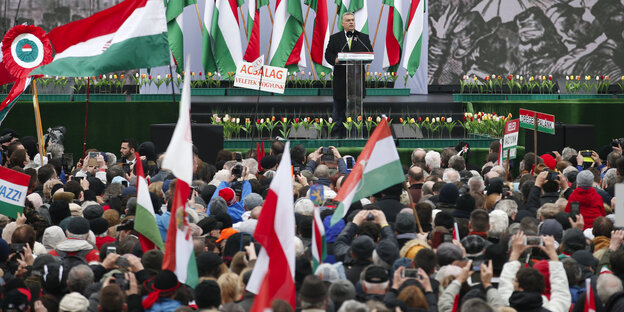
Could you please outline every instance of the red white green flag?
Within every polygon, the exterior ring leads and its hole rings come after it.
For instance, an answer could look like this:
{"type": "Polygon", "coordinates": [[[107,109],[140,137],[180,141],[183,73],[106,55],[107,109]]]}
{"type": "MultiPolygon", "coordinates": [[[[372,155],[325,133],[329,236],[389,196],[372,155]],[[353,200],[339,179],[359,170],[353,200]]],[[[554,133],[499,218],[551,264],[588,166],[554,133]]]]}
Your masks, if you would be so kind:
{"type": "Polygon", "coordinates": [[[306,66],[305,53],[303,46],[303,18],[300,0],[277,0],[272,33],[272,37],[269,58],[269,65],[277,67],[287,67],[291,71],[296,71],[306,66]]]}
{"type": "Polygon", "coordinates": [[[327,0],[306,0],[305,4],[310,6],[316,13],[311,50],[311,57],[317,73],[323,73],[327,74],[331,73],[333,67],[326,61],[324,56],[329,40],[331,33],[328,17],[327,0]]]}
{"type": "Polygon", "coordinates": [[[425,12],[424,4],[424,0],[412,0],[408,17],[407,22],[403,55],[402,62],[402,67],[405,68],[410,76],[414,75],[419,67],[422,49],[422,36],[424,24],[424,10],[425,12]]]}
{"type": "Polygon", "coordinates": [[[30,176],[4,167],[0,167],[0,214],[16,219],[17,217],[17,212],[22,213],[24,206],[30,180],[30,176]]]}
{"type": "Polygon", "coordinates": [[[386,118],[383,118],[374,131],[358,158],[354,167],[341,187],[335,199],[339,203],[331,219],[331,227],[345,216],[352,202],[376,193],[398,183],[402,183],[405,178],[393,137],[387,122],[386,118]]]}
{"type": "Polygon", "coordinates": [[[243,60],[242,46],[241,43],[237,8],[243,3],[242,0],[207,0],[204,15],[204,28],[206,31],[204,35],[203,48],[204,70],[212,73],[210,60],[210,53],[221,75],[225,75],[230,72],[236,72],[237,65],[243,60]]]}
{"type": "Polygon", "coordinates": [[[317,267],[321,264],[327,255],[326,239],[325,234],[324,226],[320,214],[320,207],[315,205],[314,210],[312,241],[312,258],[313,272],[315,272],[317,267]]]}
{"type": "Polygon", "coordinates": [[[384,0],[384,4],[390,6],[389,10],[387,24],[385,45],[383,63],[383,68],[389,72],[396,72],[400,62],[403,43],[404,26],[403,25],[403,0],[384,0]]]}
{"type": "Polygon", "coordinates": [[[162,0],[128,0],[86,18],[52,29],[48,35],[56,54],[51,63],[37,68],[31,72],[31,75],[47,74],[53,76],[66,76],[77,77],[92,76],[115,71],[140,68],[148,68],[170,64],[169,43],[167,37],[167,27],[165,19],[165,12],[162,0]]]}
{"type": "Polygon", "coordinates": [[[244,54],[243,59],[248,62],[252,62],[257,59],[260,55],[260,48],[261,44],[260,39],[260,8],[269,4],[269,0],[249,0],[248,5],[247,29],[246,29],[248,41],[247,47],[244,54]]]}
{"type": "MultiPolygon", "coordinates": [[[[353,12],[355,17],[356,30],[369,35],[368,22],[367,1],[363,0],[336,0],[335,4],[336,3],[339,7],[339,13],[338,15],[340,19],[345,12],[353,12]]],[[[339,19],[338,26],[338,30],[344,30],[339,19]]]]}
{"type": "Polygon", "coordinates": [[[148,185],[144,173],[141,160],[140,159],[140,155],[136,153],[137,160],[136,164],[137,186],[137,195],[136,216],[134,224],[134,228],[139,234],[139,241],[144,252],[155,248],[164,249],[164,245],[157,225],[155,212],[149,193],[148,185]]]}
{"type": "Polygon", "coordinates": [[[180,73],[182,68],[185,68],[183,63],[184,53],[183,19],[183,11],[186,6],[196,4],[196,0],[165,0],[167,29],[169,44],[171,51],[171,53],[177,66],[176,70],[180,73]]]}
{"type": "Polygon", "coordinates": [[[162,269],[174,272],[181,283],[185,283],[193,288],[198,284],[198,274],[193,245],[193,239],[186,211],[187,201],[190,196],[193,171],[193,162],[192,139],[190,121],[190,65],[187,58],[183,88],[180,105],[179,116],[174,132],[162,163],[162,168],[171,170],[177,180],[174,191],[172,206],[165,247],[162,269]]]}

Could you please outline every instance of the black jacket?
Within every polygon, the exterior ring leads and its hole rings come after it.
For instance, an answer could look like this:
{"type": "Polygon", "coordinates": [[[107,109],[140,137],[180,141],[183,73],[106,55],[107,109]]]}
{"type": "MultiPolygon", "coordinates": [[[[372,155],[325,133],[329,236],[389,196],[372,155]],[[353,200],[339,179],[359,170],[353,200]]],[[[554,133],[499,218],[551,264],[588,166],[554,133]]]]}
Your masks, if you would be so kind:
{"type": "MultiPolygon", "coordinates": [[[[336,65],[336,58],[339,52],[372,52],[373,50],[368,35],[355,31],[352,41],[351,48],[348,47],[346,35],[344,31],[339,32],[331,35],[325,53],[325,60],[334,67],[333,87],[334,91],[333,95],[334,99],[339,99],[343,100],[347,97],[345,95],[346,85],[346,66],[342,65],[336,65]]],[[[364,66],[362,66],[362,73],[363,85],[364,87],[365,73],[364,66]]]]}

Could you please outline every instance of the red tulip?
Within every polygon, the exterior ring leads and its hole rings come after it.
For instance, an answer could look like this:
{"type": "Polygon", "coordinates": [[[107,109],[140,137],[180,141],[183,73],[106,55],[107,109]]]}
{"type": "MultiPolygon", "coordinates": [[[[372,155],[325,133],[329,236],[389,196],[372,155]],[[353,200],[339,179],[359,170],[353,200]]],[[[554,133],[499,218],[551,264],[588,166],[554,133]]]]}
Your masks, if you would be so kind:
{"type": "Polygon", "coordinates": [[[512,80],[514,76],[510,74],[508,77],[507,77],[510,82],[512,80]]]}
{"type": "Polygon", "coordinates": [[[422,117],[418,117],[418,122],[422,122],[422,117]]]}
{"type": "Polygon", "coordinates": [[[256,123],[260,124],[262,122],[260,121],[262,120],[258,119],[257,118],[256,123]]]}

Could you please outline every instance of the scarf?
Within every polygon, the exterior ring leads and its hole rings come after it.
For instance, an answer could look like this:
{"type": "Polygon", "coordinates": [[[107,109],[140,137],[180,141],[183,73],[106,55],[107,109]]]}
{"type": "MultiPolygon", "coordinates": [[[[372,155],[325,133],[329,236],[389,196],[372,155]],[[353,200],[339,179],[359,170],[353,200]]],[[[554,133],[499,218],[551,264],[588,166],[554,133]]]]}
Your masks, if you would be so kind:
{"type": "Polygon", "coordinates": [[[148,294],[144,300],[142,301],[142,305],[144,309],[148,309],[152,307],[161,296],[166,297],[170,296],[179,288],[180,284],[178,281],[177,284],[173,287],[169,289],[166,289],[162,290],[154,288],[154,291],[148,294]]]}

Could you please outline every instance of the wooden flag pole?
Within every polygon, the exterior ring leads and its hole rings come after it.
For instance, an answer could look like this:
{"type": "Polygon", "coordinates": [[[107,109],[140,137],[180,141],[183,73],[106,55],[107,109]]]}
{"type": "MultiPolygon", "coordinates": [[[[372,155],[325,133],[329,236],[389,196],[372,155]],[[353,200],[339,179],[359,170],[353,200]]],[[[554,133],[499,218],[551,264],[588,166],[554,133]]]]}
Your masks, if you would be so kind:
{"type": "Polygon", "coordinates": [[[306,44],[308,48],[307,50],[311,65],[314,80],[317,80],[317,75],[315,70],[314,63],[311,56],[311,47],[309,44],[308,38],[306,33],[306,29],[307,21],[310,10],[310,5],[308,4],[303,26],[303,33],[305,41],[306,44]]]}
{"type": "Polygon", "coordinates": [[[200,28],[200,32],[203,38],[203,25],[200,15],[197,3],[195,3],[195,7],[197,15],[200,28]]]}
{"type": "Polygon", "coordinates": [[[511,181],[509,180],[510,176],[509,170],[510,168],[510,149],[507,149],[506,153],[507,157],[506,162],[506,175],[505,180],[507,181],[511,181]]]}
{"type": "MultiPolygon", "coordinates": [[[[270,35],[268,49],[266,54],[267,58],[270,56],[270,52],[272,40],[272,36],[273,32],[272,30],[270,35]]],[[[267,7],[269,14],[272,26],[273,26],[273,19],[272,14],[270,8],[270,1],[267,5],[267,7]]]]}
{"type": "Polygon", "coordinates": [[[404,181],[403,183],[403,187],[404,189],[407,193],[409,199],[410,207],[411,207],[413,211],[414,217],[416,223],[420,234],[424,234],[422,227],[420,223],[419,217],[417,213],[417,211],[415,207],[415,202],[414,204],[411,195],[407,186],[407,182],[404,181]]]}
{"type": "MultiPolygon", "coordinates": [[[[373,51],[374,49],[374,48],[379,27],[382,16],[383,10],[384,10],[384,6],[382,3],[382,6],[380,10],[377,24],[373,40],[372,45],[373,51]]],[[[367,67],[366,72],[368,72],[370,68],[370,64],[368,64],[367,67]]]]}
{"type": "Polygon", "coordinates": [[[249,38],[249,36],[247,32],[246,22],[245,21],[242,9],[243,8],[239,6],[239,11],[241,15],[241,19],[243,24],[244,30],[245,35],[248,40],[249,38]]]}
{"type": "Polygon", "coordinates": [[[37,133],[39,145],[39,150],[41,165],[44,165],[43,155],[45,154],[45,148],[43,138],[42,125],[39,105],[37,91],[36,83],[36,79],[33,79],[33,104],[36,126],[37,133]]]}
{"type": "Polygon", "coordinates": [[[334,15],[332,23],[332,26],[330,30],[330,33],[333,33],[334,28],[337,15],[339,11],[339,8],[341,8],[337,5],[335,14],[334,15]]]}

